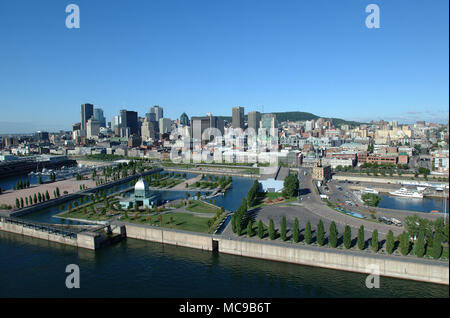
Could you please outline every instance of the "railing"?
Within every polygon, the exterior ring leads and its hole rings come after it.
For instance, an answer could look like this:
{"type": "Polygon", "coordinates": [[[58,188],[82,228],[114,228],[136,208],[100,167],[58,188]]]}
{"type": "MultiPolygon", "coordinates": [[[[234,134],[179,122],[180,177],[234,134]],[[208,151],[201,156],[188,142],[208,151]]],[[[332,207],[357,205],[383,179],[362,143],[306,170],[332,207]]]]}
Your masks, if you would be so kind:
{"type": "Polygon", "coordinates": [[[0,221],[4,223],[6,223],[18,225],[22,226],[26,228],[31,228],[39,231],[46,232],[50,234],[54,234],[59,235],[65,237],[69,237],[75,239],[77,238],[77,233],[75,232],[50,226],[45,224],[38,223],[15,218],[7,217],[0,217],[0,221]]]}

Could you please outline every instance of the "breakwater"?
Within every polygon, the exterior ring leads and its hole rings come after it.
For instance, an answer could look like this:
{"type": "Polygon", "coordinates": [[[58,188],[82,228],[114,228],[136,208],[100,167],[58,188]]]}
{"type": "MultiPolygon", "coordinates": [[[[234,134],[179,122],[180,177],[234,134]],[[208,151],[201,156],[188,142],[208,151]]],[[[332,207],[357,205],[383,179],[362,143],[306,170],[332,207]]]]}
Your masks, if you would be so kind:
{"type": "Polygon", "coordinates": [[[299,244],[295,246],[287,243],[267,242],[241,238],[237,239],[226,238],[216,235],[202,234],[156,227],[124,223],[127,237],[143,240],[210,251],[275,261],[320,267],[331,269],[362,273],[369,273],[373,265],[378,267],[380,275],[385,276],[441,284],[449,285],[449,270],[448,263],[437,261],[421,259],[410,259],[405,257],[386,255],[366,254],[359,252],[347,251],[311,246],[307,246],[299,244]]]}

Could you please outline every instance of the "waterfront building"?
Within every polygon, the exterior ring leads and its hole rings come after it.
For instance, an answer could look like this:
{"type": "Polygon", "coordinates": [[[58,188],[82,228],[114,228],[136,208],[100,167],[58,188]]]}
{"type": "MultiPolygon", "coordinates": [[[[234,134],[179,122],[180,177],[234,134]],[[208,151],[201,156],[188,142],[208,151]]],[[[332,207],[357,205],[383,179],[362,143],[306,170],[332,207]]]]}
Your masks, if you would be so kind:
{"type": "Polygon", "coordinates": [[[242,107],[233,107],[232,110],[232,127],[235,128],[239,128],[244,129],[244,108],[242,107]]]}
{"type": "Polygon", "coordinates": [[[134,192],[128,199],[124,199],[119,202],[122,208],[127,209],[136,207],[152,208],[155,206],[157,206],[161,199],[160,193],[156,192],[150,191],[147,183],[144,179],[140,178],[136,183],[134,188],[134,192]]]}
{"type": "Polygon", "coordinates": [[[329,165],[323,165],[321,159],[319,159],[314,163],[312,178],[315,180],[321,181],[325,181],[331,179],[331,166],[329,165]]]}

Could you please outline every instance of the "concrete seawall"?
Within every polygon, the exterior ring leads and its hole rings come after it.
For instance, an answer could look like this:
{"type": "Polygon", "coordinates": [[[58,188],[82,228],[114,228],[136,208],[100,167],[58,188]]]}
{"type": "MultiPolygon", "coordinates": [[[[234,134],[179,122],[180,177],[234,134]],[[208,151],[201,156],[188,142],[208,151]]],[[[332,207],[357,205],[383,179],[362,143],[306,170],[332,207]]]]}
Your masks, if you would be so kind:
{"type": "Polygon", "coordinates": [[[449,284],[449,268],[448,263],[422,259],[410,259],[403,257],[384,255],[364,255],[364,253],[311,246],[307,246],[299,244],[294,246],[289,244],[268,242],[246,239],[228,239],[215,235],[201,234],[177,230],[131,224],[125,223],[127,237],[161,243],[193,248],[210,251],[215,250],[223,253],[255,258],[340,270],[362,273],[370,273],[370,265],[377,265],[382,276],[421,281],[430,283],[449,284]]]}

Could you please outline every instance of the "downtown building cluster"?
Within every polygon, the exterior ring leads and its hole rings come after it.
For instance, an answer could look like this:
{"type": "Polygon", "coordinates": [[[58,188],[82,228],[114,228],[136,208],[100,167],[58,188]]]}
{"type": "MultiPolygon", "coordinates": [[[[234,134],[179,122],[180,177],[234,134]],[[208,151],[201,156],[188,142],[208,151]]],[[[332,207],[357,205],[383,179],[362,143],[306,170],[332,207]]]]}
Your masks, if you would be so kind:
{"type": "Polygon", "coordinates": [[[352,168],[366,164],[389,165],[407,165],[412,169],[424,168],[429,169],[431,173],[449,175],[448,126],[420,121],[413,124],[400,124],[395,121],[387,122],[382,120],[368,123],[338,122],[334,119],[320,118],[305,120],[278,120],[276,114],[251,111],[246,115],[244,107],[231,107],[231,116],[218,116],[208,113],[204,116],[189,116],[184,112],[175,120],[165,117],[163,107],[157,106],[150,107],[148,112],[141,116],[135,111],[124,109],[107,121],[101,108],[97,108],[92,104],[86,103],[81,105],[79,122],[74,123],[71,131],[61,131],[57,133],[39,132],[31,135],[17,136],[3,136],[1,144],[3,161],[14,156],[23,156],[35,154],[48,154],[70,156],[78,156],[98,154],[166,160],[173,159],[173,154],[190,153],[182,159],[197,162],[265,164],[274,162],[291,167],[303,166],[322,167],[321,174],[326,179],[331,169],[352,168]]]}

